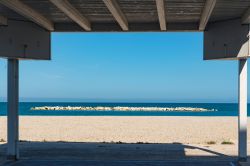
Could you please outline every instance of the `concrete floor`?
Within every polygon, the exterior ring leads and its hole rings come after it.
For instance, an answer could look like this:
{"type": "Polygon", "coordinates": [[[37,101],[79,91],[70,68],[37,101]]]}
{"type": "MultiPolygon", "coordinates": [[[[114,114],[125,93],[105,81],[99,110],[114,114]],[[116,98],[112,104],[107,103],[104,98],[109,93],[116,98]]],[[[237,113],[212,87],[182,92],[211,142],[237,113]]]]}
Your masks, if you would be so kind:
{"type": "Polygon", "coordinates": [[[6,163],[5,166],[54,166],[103,166],[164,166],[213,166],[231,166],[235,164],[221,161],[216,162],[216,161],[209,162],[205,161],[188,161],[190,162],[184,161],[90,161],[62,160],[58,161],[40,160],[24,160],[13,163],[13,162],[6,163]]]}
{"type": "Polygon", "coordinates": [[[136,166],[153,166],[168,165],[179,166],[184,165],[191,166],[215,166],[213,165],[224,166],[228,165],[232,166],[232,162],[237,160],[237,157],[234,155],[236,146],[234,145],[212,145],[208,146],[200,145],[186,145],[178,143],[168,144],[132,144],[110,143],[80,143],[46,142],[20,142],[20,161],[14,162],[6,161],[6,144],[0,144],[0,157],[2,165],[7,166],[28,166],[32,165],[37,166],[53,165],[68,166],[72,165],[76,166],[80,165],[95,166],[123,166],[127,165],[136,166]]]}

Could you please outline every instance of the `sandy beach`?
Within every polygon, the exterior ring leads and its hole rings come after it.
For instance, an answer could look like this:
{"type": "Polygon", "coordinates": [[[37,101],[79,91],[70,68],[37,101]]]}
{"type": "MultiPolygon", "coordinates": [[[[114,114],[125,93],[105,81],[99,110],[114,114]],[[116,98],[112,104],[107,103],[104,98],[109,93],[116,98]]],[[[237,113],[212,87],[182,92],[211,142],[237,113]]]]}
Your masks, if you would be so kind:
{"type": "MultiPolygon", "coordinates": [[[[169,143],[178,142],[188,144],[205,144],[210,141],[214,141],[216,144],[220,144],[224,141],[229,141],[237,144],[237,117],[186,117],[148,116],[150,117],[142,116],[143,117],[135,116],[131,117],[125,116],[71,116],[20,116],[20,140],[33,141],[59,141],[82,142],[120,142],[118,141],[129,143],[145,142],[152,143],[169,143]]],[[[0,133],[0,139],[6,140],[6,123],[7,125],[6,117],[0,117],[0,124],[1,128],[0,133]]],[[[250,135],[248,132],[248,140],[250,140],[250,135]]],[[[248,124],[248,129],[250,129],[250,124],[248,124]]]]}

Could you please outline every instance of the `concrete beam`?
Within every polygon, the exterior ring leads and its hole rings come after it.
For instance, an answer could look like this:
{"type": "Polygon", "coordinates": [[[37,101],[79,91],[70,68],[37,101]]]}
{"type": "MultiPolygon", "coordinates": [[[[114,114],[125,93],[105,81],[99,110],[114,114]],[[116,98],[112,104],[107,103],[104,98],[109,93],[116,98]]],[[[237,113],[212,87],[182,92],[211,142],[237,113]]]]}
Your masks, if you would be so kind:
{"type": "Polygon", "coordinates": [[[160,27],[162,31],[166,31],[166,22],[165,7],[164,0],[156,0],[156,4],[157,8],[158,16],[160,24],[160,27]]]}
{"type": "Polygon", "coordinates": [[[49,31],[53,31],[54,30],[54,26],[52,22],[36,11],[27,5],[22,2],[23,1],[17,0],[1,0],[0,3],[4,5],[12,10],[13,10],[23,16],[34,22],[43,27],[49,31]]]}
{"type": "Polygon", "coordinates": [[[243,14],[242,19],[242,24],[250,24],[250,6],[247,11],[243,14]]]}
{"type": "Polygon", "coordinates": [[[214,8],[216,3],[216,0],[206,0],[205,5],[202,12],[199,25],[199,30],[201,31],[205,30],[207,24],[214,8]]]}
{"type": "Polygon", "coordinates": [[[128,22],[124,14],[121,10],[119,6],[119,5],[116,0],[103,0],[103,1],[116,20],[119,24],[121,28],[125,31],[128,31],[129,30],[128,26],[128,22]]]}
{"type": "Polygon", "coordinates": [[[91,26],[89,20],[82,15],[76,8],[75,10],[75,7],[70,4],[68,0],[50,0],[50,2],[51,2],[59,9],[63,12],[70,18],[74,21],[84,29],[87,31],[91,31],[91,26]]]}
{"type": "MultiPolygon", "coordinates": [[[[159,23],[155,22],[151,22],[153,23],[130,23],[129,25],[129,32],[162,32],[161,31],[159,27],[159,23]]],[[[170,32],[184,32],[182,31],[189,32],[197,32],[197,23],[183,22],[185,23],[173,23],[169,22],[167,25],[167,31],[170,32]]],[[[123,31],[118,24],[114,22],[110,23],[100,23],[102,22],[94,23],[94,21],[91,25],[92,32],[128,32],[128,31],[123,31]]],[[[73,32],[71,31],[77,32],[81,32],[85,30],[74,23],[69,22],[67,23],[55,23],[55,31],[60,32],[73,32]]]]}

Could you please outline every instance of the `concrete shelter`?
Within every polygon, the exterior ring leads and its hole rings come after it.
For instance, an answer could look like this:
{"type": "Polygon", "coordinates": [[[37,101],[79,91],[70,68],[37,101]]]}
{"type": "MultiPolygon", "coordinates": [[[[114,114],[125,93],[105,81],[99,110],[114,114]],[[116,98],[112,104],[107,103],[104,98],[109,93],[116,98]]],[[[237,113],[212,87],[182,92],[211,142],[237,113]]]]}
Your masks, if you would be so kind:
{"type": "Polygon", "coordinates": [[[238,155],[239,161],[247,161],[247,59],[249,56],[249,46],[250,0],[0,0],[0,56],[8,60],[8,149],[7,154],[9,159],[17,160],[19,156],[18,145],[19,140],[18,137],[18,88],[19,84],[18,71],[19,73],[18,61],[28,59],[51,60],[50,46],[50,38],[51,32],[81,32],[85,33],[106,32],[156,32],[165,33],[171,31],[183,32],[181,31],[204,32],[204,60],[211,60],[223,59],[230,60],[236,60],[239,62],[238,75],[239,103],[238,130],[239,134],[238,147],[238,155]]]}

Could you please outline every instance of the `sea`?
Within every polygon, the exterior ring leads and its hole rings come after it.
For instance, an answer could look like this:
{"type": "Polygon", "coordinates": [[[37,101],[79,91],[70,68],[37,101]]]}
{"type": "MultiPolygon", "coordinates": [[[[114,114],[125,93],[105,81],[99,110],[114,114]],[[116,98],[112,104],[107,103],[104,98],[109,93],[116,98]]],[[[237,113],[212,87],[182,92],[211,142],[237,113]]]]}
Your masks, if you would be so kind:
{"type": "MultiPolygon", "coordinates": [[[[96,103],[74,102],[19,102],[19,115],[28,116],[238,116],[238,104],[234,103],[96,103]],[[185,107],[204,108],[215,111],[199,112],[187,112],[173,111],[169,112],[165,111],[114,111],[116,110],[108,111],[93,111],[62,110],[58,111],[50,110],[31,110],[32,107],[41,107],[44,106],[62,106],[64,107],[69,106],[74,107],[72,106],[98,107],[96,106],[111,107],[119,106],[130,107],[185,107]]],[[[6,116],[7,112],[7,102],[0,102],[0,116],[6,116]]],[[[250,108],[248,111],[248,117],[250,114],[250,108]]],[[[248,103],[248,109],[250,106],[248,103]]]]}

